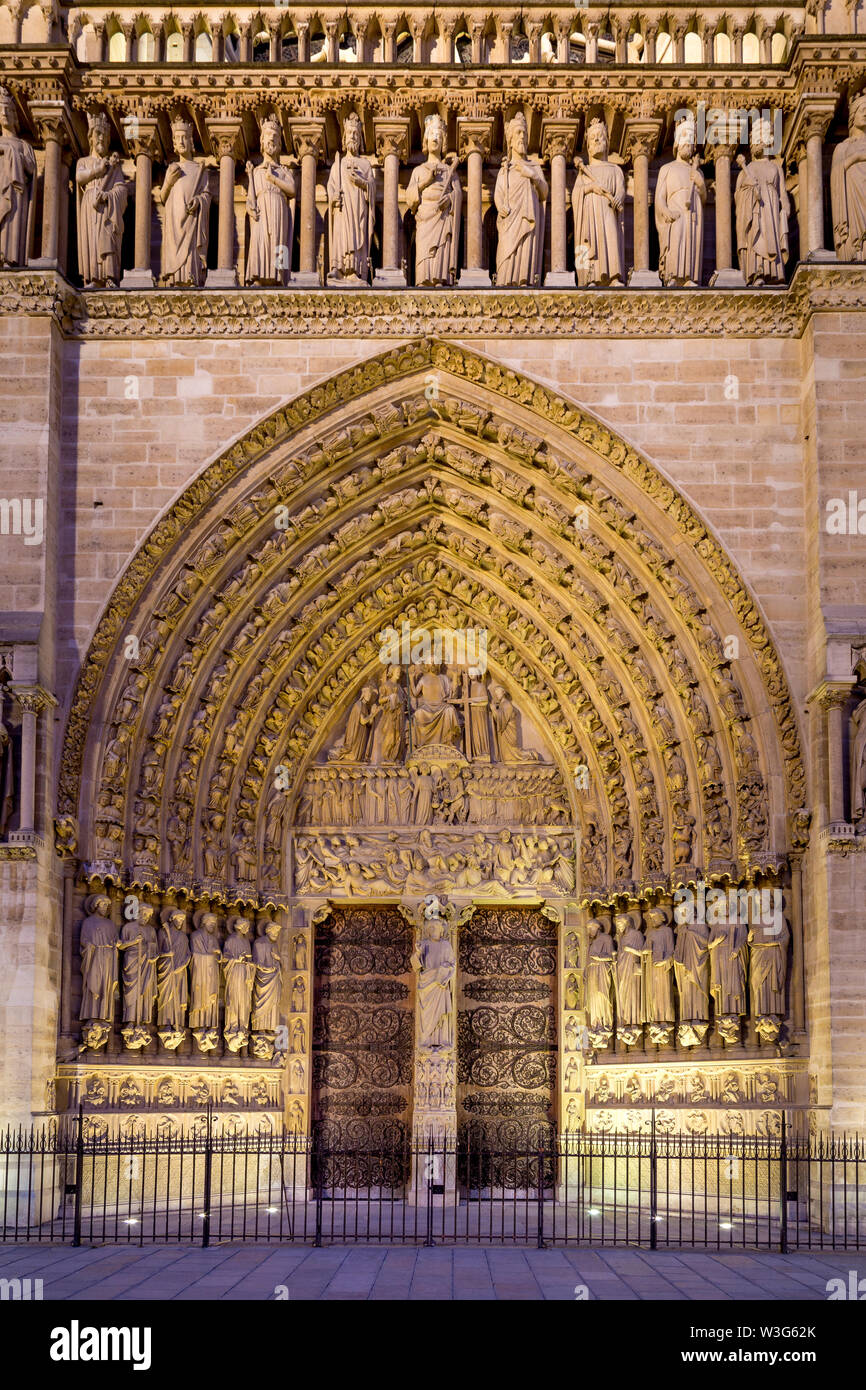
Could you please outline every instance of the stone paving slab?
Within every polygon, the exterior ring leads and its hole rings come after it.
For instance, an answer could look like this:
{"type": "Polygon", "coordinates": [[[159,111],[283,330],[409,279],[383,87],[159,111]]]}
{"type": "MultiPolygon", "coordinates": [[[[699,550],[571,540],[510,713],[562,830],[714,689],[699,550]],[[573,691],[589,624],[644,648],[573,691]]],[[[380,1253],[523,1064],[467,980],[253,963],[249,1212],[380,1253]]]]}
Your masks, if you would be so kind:
{"type": "Polygon", "coordinates": [[[806,1252],[784,1255],[767,1252],[646,1251],[617,1249],[481,1247],[386,1247],[376,1246],[282,1247],[226,1244],[208,1248],[111,1246],[96,1247],[0,1246],[0,1278],[42,1278],[44,1299],[61,1301],[194,1300],[274,1300],[278,1286],[288,1288],[290,1300],[573,1300],[576,1286],[586,1286],[589,1300],[692,1301],[826,1301],[828,1280],[866,1277],[866,1253],[806,1252]]]}

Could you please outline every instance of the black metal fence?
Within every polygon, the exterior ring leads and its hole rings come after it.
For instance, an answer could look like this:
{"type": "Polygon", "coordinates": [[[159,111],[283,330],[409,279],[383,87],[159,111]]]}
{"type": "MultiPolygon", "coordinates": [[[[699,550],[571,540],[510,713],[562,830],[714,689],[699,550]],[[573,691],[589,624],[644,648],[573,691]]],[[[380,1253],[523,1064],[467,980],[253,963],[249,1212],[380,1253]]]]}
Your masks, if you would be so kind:
{"type": "Polygon", "coordinates": [[[777,1138],[582,1134],[550,1135],[548,1143],[501,1148],[472,1144],[471,1138],[430,1138],[387,1147],[325,1145],[322,1135],[233,1137],[217,1134],[209,1116],[200,1133],[176,1136],[85,1138],[82,1125],[0,1135],[0,1233],[6,1242],[123,1243],[273,1241],[308,1243],[502,1244],[632,1246],[651,1248],[866,1249],[866,1147],[861,1140],[806,1141],[777,1138]]]}

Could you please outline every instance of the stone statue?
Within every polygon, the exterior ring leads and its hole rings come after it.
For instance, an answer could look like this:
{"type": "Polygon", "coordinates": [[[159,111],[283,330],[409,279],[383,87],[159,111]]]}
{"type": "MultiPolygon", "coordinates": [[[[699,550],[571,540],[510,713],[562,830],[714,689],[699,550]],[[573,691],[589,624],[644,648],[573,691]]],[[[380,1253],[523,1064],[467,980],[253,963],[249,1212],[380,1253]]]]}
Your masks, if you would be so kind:
{"type": "Polygon", "coordinates": [[[785,993],[790,932],[786,920],[782,917],[768,926],[755,924],[749,927],[748,938],[750,957],[749,982],[752,1020],[759,1035],[768,1041],[775,1041],[778,1037],[781,1023],[786,1014],[785,993]]]}
{"type": "Polygon", "coordinates": [[[191,983],[189,1023],[199,1050],[205,1052],[213,1050],[218,1045],[218,1023],[220,943],[218,933],[219,920],[216,914],[208,911],[199,911],[194,914],[194,930],[190,936],[191,959],[190,971],[191,983]]]}
{"type": "Polygon", "coordinates": [[[677,124],[673,140],[675,159],[660,169],[655,192],[655,216],[660,248],[659,273],[664,285],[694,287],[700,284],[702,266],[704,205],[706,201],[706,183],[700,171],[696,145],[695,125],[690,117],[677,124]]]}
{"type": "Polygon", "coordinates": [[[413,169],[406,192],[406,204],[415,217],[416,285],[420,287],[448,285],[455,282],[457,270],[457,259],[462,199],[460,181],[456,172],[457,156],[453,154],[445,157],[446,127],[441,117],[435,113],[426,117],[421,151],[427,155],[426,162],[413,169]]]}
{"type": "Polygon", "coordinates": [[[96,893],[86,898],[84,906],[86,915],[81,925],[80,944],[82,990],[79,1018],[85,1026],[83,1032],[87,1046],[94,1049],[105,1045],[110,1034],[114,1013],[114,1002],[118,986],[118,930],[111,918],[111,901],[107,895],[96,893]]]}
{"type": "Polygon", "coordinates": [[[642,960],[645,949],[644,937],[637,924],[635,912],[624,912],[615,914],[614,923],[617,936],[617,950],[615,974],[615,983],[617,1007],[617,1034],[626,1045],[632,1046],[640,1036],[645,1013],[643,994],[643,981],[642,960]]]}
{"type": "Polygon", "coordinates": [[[0,839],[5,838],[15,811],[14,747],[12,736],[3,719],[3,709],[5,693],[4,687],[0,684],[0,839]]]}
{"type": "Polygon", "coordinates": [[[345,732],[342,741],[329,753],[332,758],[350,761],[366,761],[370,749],[372,737],[372,728],[378,716],[378,702],[377,693],[372,684],[367,684],[362,689],[359,697],[350,710],[345,732]]]}
{"type": "Polygon", "coordinates": [[[588,946],[585,973],[585,999],[590,1041],[595,1048],[602,1048],[608,1046],[613,1030],[612,985],[614,946],[606,925],[597,919],[591,919],[588,924],[588,946]]]}
{"type": "Polygon", "coordinates": [[[265,922],[262,934],[253,942],[252,953],[254,968],[251,1025],[253,1036],[253,1053],[261,1059],[273,1056],[275,1031],[278,1025],[282,988],[282,976],[281,963],[277,945],[280,933],[280,922],[270,920],[265,922]]]}
{"type": "Polygon", "coordinates": [[[778,160],[765,157],[765,151],[772,147],[772,128],[768,120],[760,119],[753,122],[750,141],[751,160],[747,165],[743,156],[737,156],[741,171],[738,177],[735,192],[737,243],[740,268],[748,285],[756,285],[784,283],[784,269],[788,254],[788,228],[789,202],[783,170],[778,160]]]}
{"type": "Polygon", "coordinates": [[[418,976],[417,986],[419,1033],[416,1043],[417,1047],[448,1048],[454,1045],[453,1022],[453,986],[456,970],[456,961],[450,939],[445,932],[446,924],[438,914],[438,905],[434,898],[425,910],[425,919],[420,941],[411,958],[411,963],[418,976]]]}
{"type": "Polygon", "coordinates": [[[154,924],[155,910],[151,904],[136,899],[136,915],[124,921],[121,930],[119,948],[122,954],[123,1014],[122,1035],[127,1048],[135,1050],[149,1044],[151,1040],[151,1027],[156,999],[157,963],[159,948],[156,928],[154,924]]]}
{"type": "Polygon", "coordinates": [[[678,1041],[686,1046],[694,1046],[702,1041],[708,1028],[709,1014],[709,929],[705,922],[687,920],[688,904],[678,903],[675,908],[677,924],[675,962],[675,971],[678,990],[680,1023],[678,1031],[678,1041]]]}
{"type": "Polygon", "coordinates": [[[32,242],[32,220],[35,204],[36,176],[36,159],[30,143],[18,136],[18,117],[14,99],[6,88],[0,86],[0,268],[25,266],[32,242]]]}
{"type": "Polygon", "coordinates": [[[624,258],[622,217],[625,198],[625,182],[622,168],[607,159],[609,146],[607,128],[604,121],[598,118],[590,122],[586,136],[588,165],[578,158],[575,162],[577,176],[572,195],[576,273],[578,286],[622,286],[624,258]]]}
{"type": "Polygon", "coordinates": [[[375,177],[369,160],[362,155],[362,125],[357,113],[350,113],[343,125],[343,153],[337,152],[327,183],[329,225],[330,275],[337,283],[366,284],[370,281],[371,249],[375,210],[375,177]]]}
{"type": "Polygon", "coordinates": [[[497,248],[496,287],[536,287],[540,281],[544,248],[544,207],[548,193],[548,185],[538,161],[527,157],[528,125],[522,113],[518,113],[505,125],[506,155],[500,166],[494,190],[494,202],[497,212],[497,248]]]}
{"type": "Polygon", "coordinates": [[[403,756],[405,731],[405,705],[399,667],[389,667],[383,675],[379,683],[378,702],[379,719],[377,727],[378,759],[386,761],[397,761],[403,756]]]}
{"type": "Polygon", "coordinates": [[[849,137],[837,145],[833,153],[830,180],[834,236],[837,256],[840,261],[866,261],[866,91],[849,100],[849,137]]]}
{"type": "Polygon", "coordinates": [[[711,927],[708,946],[710,958],[710,990],[714,1005],[716,1029],[726,1044],[738,1043],[740,1036],[740,1018],[746,1014],[746,960],[748,933],[747,925],[726,920],[711,927]]]}
{"type": "Polygon", "coordinates": [[[306,938],[302,933],[295,936],[293,943],[293,969],[296,971],[306,971],[307,967],[307,949],[306,938]]]}
{"type": "Polygon", "coordinates": [[[669,1043],[672,1035],[675,1016],[673,980],[675,941],[668,910],[662,907],[648,909],[644,916],[645,936],[647,955],[646,1008],[649,1040],[657,1046],[669,1043]]]}
{"type": "Polygon", "coordinates": [[[155,192],[155,198],[164,210],[162,241],[162,280],[167,285],[184,285],[201,286],[205,281],[207,258],[209,209],[211,200],[208,171],[204,164],[194,159],[193,125],[181,115],[172,122],[174,148],[178,158],[169,165],[162,187],[155,192]]]}
{"type": "Polygon", "coordinates": [[[190,957],[189,939],[185,930],[187,915],[183,908],[167,908],[162,915],[162,949],[157,960],[157,1027],[163,1046],[174,1051],[185,1038],[189,995],[188,968],[190,957]]]}
{"type": "Polygon", "coordinates": [[[128,197],[129,185],[123,173],[119,155],[115,152],[109,154],[110,126],[107,116],[100,111],[88,114],[89,155],[77,161],[75,176],[77,195],[77,220],[79,269],[85,287],[116,287],[121,277],[121,246],[123,231],[123,219],[128,197]]]}
{"type": "Polygon", "coordinates": [[[493,739],[496,755],[499,761],[506,763],[533,760],[536,754],[528,753],[522,748],[519,732],[517,712],[505,688],[497,682],[490,686],[490,714],[493,731],[493,739]]]}
{"type": "Polygon", "coordinates": [[[851,805],[851,821],[858,825],[866,819],[866,700],[862,700],[851,715],[851,735],[850,739],[851,755],[851,779],[850,783],[851,805]]]}
{"type": "Polygon", "coordinates": [[[412,719],[413,746],[417,749],[430,745],[456,746],[460,743],[462,731],[459,717],[452,703],[452,685],[448,675],[431,666],[409,668],[410,689],[414,704],[412,719]]]}
{"type": "Polygon", "coordinates": [[[231,1052],[238,1052],[248,1041],[254,968],[250,943],[251,922],[240,915],[229,921],[229,932],[222,949],[221,959],[223,964],[225,983],[225,1003],[224,1034],[227,1046],[231,1052]]]}
{"type": "Polygon", "coordinates": [[[262,162],[257,166],[247,162],[248,187],[247,210],[250,220],[250,235],[245,274],[247,284],[286,286],[290,280],[293,233],[293,213],[292,202],[297,194],[294,174],[280,163],[282,133],[279,118],[271,115],[262,122],[260,136],[262,162]]]}

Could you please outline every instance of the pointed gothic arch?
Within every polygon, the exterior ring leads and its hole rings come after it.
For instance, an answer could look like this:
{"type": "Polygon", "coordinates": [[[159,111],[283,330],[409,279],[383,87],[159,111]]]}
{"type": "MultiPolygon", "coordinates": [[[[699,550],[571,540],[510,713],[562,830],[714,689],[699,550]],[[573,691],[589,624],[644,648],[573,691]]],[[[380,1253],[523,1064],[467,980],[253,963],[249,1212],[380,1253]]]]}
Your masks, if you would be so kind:
{"type": "Polygon", "coordinates": [[[285,834],[304,779],[333,742],[364,685],[380,670],[381,630],[408,621],[486,630],[490,671],[548,750],[570,800],[569,822],[581,847],[575,882],[557,889],[586,903],[658,890],[705,875],[740,883],[761,872],[780,872],[803,834],[805,787],[796,718],[785,675],[756,602],[711,530],[659,470],[587,412],[530,379],[462,347],[422,339],[344,371],[270,414],[204,470],[157,522],[121,577],[94,634],[72,701],[61,762],[58,812],[66,844],[76,837],[86,877],[190,892],[196,883],[226,901],[287,902],[298,890],[291,863],[273,843],[275,827],[285,834]],[[279,783],[288,768],[287,806],[276,814],[268,791],[279,783]],[[575,786],[575,766],[588,769],[588,788],[575,786]]]}

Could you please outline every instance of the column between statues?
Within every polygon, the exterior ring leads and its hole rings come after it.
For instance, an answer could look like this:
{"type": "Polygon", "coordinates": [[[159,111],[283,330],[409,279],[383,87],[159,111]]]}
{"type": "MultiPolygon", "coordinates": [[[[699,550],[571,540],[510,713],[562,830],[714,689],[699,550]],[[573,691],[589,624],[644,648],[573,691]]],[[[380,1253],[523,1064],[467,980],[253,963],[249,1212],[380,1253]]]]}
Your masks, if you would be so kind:
{"type": "Polygon", "coordinates": [[[382,265],[375,272],[372,285],[377,288],[405,288],[406,277],[401,265],[399,187],[400,163],[408,159],[410,145],[409,120],[401,118],[375,122],[376,153],[383,162],[384,173],[382,265]]]}
{"type": "Polygon", "coordinates": [[[720,288],[741,288],[745,286],[745,279],[740,269],[734,265],[732,220],[733,208],[731,166],[735,151],[735,147],[719,145],[708,149],[706,154],[714,159],[715,171],[715,215],[716,267],[710,279],[710,286],[720,288]]]}
{"type": "Polygon", "coordinates": [[[467,159],[467,207],[465,240],[466,244],[466,266],[461,271],[458,282],[460,288],[489,288],[491,284],[489,270],[482,266],[483,228],[483,161],[491,150],[493,122],[489,120],[479,120],[458,118],[458,146],[460,157],[467,159]]]}
{"type": "Polygon", "coordinates": [[[544,279],[544,288],[574,288],[575,282],[574,272],[567,267],[567,237],[566,233],[567,193],[566,174],[567,162],[573,155],[576,127],[573,121],[552,121],[544,123],[542,131],[542,151],[544,158],[550,161],[550,203],[551,237],[550,269],[544,279]]]}
{"type": "Polygon", "coordinates": [[[130,138],[130,148],[135,158],[135,186],[134,267],[122,274],[121,289],[141,289],[154,287],[154,280],[151,265],[152,173],[153,161],[158,152],[158,140],[156,122],[146,122],[135,116],[134,136],[130,138]]]}
{"type": "Polygon", "coordinates": [[[627,124],[625,144],[632,156],[633,164],[633,243],[634,265],[628,280],[629,287],[642,288],[656,288],[661,286],[661,279],[658,272],[650,269],[649,180],[649,159],[655,152],[662,123],[657,120],[639,120],[627,124]]]}
{"type": "Polygon", "coordinates": [[[301,121],[291,124],[293,145],[301,163],[300,220],[300,248],[299,271],[293,278],[296,285],[303,288],[317,287],[320,283],[317,267],[317,238],[316,187],[318,163],[325,151],[325,135],[323,122],[301,121]]]}
{"type": "Polygon", "coordinates": [[[219,159],[218,228],[218,267],[207,271],[206,288],[236,288],[238,284],[235,251],[235,210],[234,206],[236,159],[239,155],[238,145],[240,134],[240,123],[235,120],[210,122],[210,130],[212,142],[219,159]]]}

